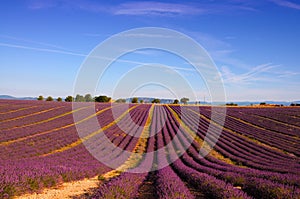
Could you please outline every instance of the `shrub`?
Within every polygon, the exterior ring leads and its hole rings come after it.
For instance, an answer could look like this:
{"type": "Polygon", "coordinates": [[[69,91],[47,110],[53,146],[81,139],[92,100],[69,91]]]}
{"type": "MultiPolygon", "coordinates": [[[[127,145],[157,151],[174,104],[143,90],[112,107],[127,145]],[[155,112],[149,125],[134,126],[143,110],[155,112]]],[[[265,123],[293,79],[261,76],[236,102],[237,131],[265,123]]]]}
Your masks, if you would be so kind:
{"type": "Polygon", "coordinates": [[[53,98],[50,96],[48,96],[46,100],[47,101],[53,101],[53,98]]]}

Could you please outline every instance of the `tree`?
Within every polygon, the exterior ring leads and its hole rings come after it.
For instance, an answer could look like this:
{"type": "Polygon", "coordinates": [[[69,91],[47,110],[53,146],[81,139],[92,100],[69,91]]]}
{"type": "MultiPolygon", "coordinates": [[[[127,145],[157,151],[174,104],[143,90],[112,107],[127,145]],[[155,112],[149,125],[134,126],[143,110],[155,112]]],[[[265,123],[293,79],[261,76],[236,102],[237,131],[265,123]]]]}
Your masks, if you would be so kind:
{"type": "Polygon", "coordinates": [[[57,99],[58,102],[61,102],[62,100],[61,96],[60,98],[59,96],[57,99]]]}
{"type": "Polygon", "coordinates": [[[37,99],[37,100],[42,101],[44,100],[43,96],[40,95],[37,99]]]}
{"type": "Polygon", "coordinates": [[[91,95],[92,94],[86,94],[84,97],[85,101],[88,102],[93,102],[94,101],[91,95]]]}
{"type": "Polygon", "coordinates": [[[85,98],[81,95],[77,94],[75,98],[75,101],[78,102],[85,102],[85,98]]]}
{"type": "Polygon", "coordinates": [[[181,103],[186,104],[187,104],[187,103],[189,100],[189,98],[184,97],[180,99],[181,103]]]}
{"type": "Polygon", "coordinates": [[[300,106],[300,104],[296,103],[291,103],[290,106],[300,106]]]}
{"type": "Polygon", "coordinates": [[[46,100],[47,101],[53,101],[53,98],[50,96],[48,96],[46,100]]]}
{"type": "Polygon", "coordinates": [[[74,100],[75,99],[71,96],[67,96],[65,99],[66,102],[73,102],[74,100]]]}
{"type": "Polygon", "coordinates": [[[139,98],[135,97],[133,98],[132,98],[131,102],[134,103],[138,103],[138,99],[139,98]]]}
{"type": "Polygon", "coordinates": [[[111,98],[106,96],[98,96],[93,99],[97,102],[110,102],[111,100],[111,98]]]}
{"type": "Polygon", "coordinates": [[[178,104],[179,102],[178,98],[177,100],[176,98],[173,103],[174,104],[178,104]]]}
{"type": "Polygon", "coordinates": [[[153,98],[152,103],[160,103],[160,99],[154,99],[153,98]]]}
{"type": "Polygon", "coordinates": [[[118,99],[114,102],[119,103],[126,103],[126,99],[118,99]]]}
{"type": "Polygon", "coordinates": [[[226,106],[238,106],[238,104],[232,102],[230,103],[226,103],[226,106]]]}
{"type": "Polygon", "coordinates": [[[140,103],[144,103],[144,100],[140,100],[140,103]]]}

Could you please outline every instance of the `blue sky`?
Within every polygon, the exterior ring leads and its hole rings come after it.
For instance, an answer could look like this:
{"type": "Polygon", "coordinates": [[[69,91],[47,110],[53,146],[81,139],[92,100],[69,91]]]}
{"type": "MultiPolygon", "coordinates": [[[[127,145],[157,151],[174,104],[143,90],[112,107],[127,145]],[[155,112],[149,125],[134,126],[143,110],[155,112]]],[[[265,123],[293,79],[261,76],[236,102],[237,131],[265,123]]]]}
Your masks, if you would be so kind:
{"type": "MultiPolygon", "coordinates": [[[[150,27],[160,27],[172,29],[183,33],[192,38],[205,48],[214,61],[223,79],[226,95],[228,101],[247,101],[282,100],[291,101],[300,99],[300,2],[283,0],[255,1],[248,0],[202,1],[118,1],[75,0],[71,1],[63,0],[26,0],[22,1],[12,0],[2,2],[0,9],[0,94],[6,94],[16,96],[27,96],[50,95],[55,97],[71,95],[73,91],[73,85],[81,65],[87,56],[97,45],[113,35],[133,28],[150,27]]],[[[128,62],[120,62],[114,63],[101,80],[96,94],[112,95],[113,85],[129,70],[137,66],[137,62],[146,64],[154,62],[172,66],[187,79],[195,91],[197,100],[209,99],[209,92],[200,76],[190,69],[184,61],[173,55],[155,50],[145,50],[121,57],[128,62]]],[[[174,97],[165,89],[156,85],[150,86],[137,90],[135,96],[174,97]]],[[[120,97],[126,97],[120,93],[120,97]]]]}

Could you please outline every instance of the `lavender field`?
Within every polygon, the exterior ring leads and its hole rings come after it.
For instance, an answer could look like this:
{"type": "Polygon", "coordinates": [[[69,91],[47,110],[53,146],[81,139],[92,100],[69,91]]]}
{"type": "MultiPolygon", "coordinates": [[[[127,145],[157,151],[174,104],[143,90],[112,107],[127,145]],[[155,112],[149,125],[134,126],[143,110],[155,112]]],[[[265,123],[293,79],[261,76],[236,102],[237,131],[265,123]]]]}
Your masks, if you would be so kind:
{"type": "MultiPolygon", "coordinates": [[[[268,107],[264,108],[238,107],[228,107],[224,127],[216,121],[211,121],[212,108],[208,106],[193,106],[138,104],[96,103],[95,108],[96,114],[92,114],[87,110],[93,103],[82,103],[76,109],[72,109],[72,103],[60,102],[0,100],[0,198],[13,198],[29,193],[39,193],[46,188],[55,188],[65,182],[76,181],[97,176],[100,185],[87,194],[76,196],[76,198],[187,198],[288,198],[293,199],[300,198],[300,108],[294,107],[268,107]],[[90,154],[83,144],[89,137],[83,141],[77,133],[76,122],[85,127],[86,135],[105,136],[116,146],[124,150],[138,154],[137,158],[130,158],[124,162],[121,170],[117,171],[102,163],[90,154]],[[199,157],[199,152],[209,128],[218,130],[222,132],[215,146],[205,158],[199,157]],[[102,128],[99,130],[89,124],[90,120],[96,118],[102,128]],[[81,117],[80,121],[74,122],[73,112],[80,113],[81,117]],[[143,169],[148,168],[149,172],[129,172],[139,168],[143,169]],[[113,107],[119,111],[112,112],[113,107]],[[129,130],[133,135],[126,134],[129,130]],[[136,126],[144,127],[138,130],[136,126]],[[120,127],[126,127],[126,132],[120,127]],[[148,138],[140,137],[146,134],[148,138]]],[[[212,134],[212,137],[206,138],[206,142],[210,143],[216,135],[212,134]]]]}

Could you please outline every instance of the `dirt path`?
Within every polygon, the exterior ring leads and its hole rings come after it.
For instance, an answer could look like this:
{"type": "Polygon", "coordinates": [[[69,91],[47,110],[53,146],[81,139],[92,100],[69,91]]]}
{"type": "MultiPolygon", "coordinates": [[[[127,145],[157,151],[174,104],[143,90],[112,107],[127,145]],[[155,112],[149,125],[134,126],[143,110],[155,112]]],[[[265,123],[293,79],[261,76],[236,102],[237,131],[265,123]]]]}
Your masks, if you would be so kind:
{"type": "Polygon", "coordinates": [[[70,182],[64,183],[56,188],[48,189],[43,190],[42,193],[27,194],[25,195],[16,197],[16,199],[64,199],[71,198],[78,195],[82,195],[89,192],[89,191],[98,187],[99,187],[99,182],[98,177],[93,177],[95,178],[83,179],[85,180],[70,182]]]}
{"type": "Polygon", "coordinates": [[[143,183],[139,189],[137,197],[134,199],[157,199],[158,197],[157,193],[156,192],[155,182],[156,180],[156,173],[158,172],[150,172],[147,177],[145,181],[143,183]]]}

